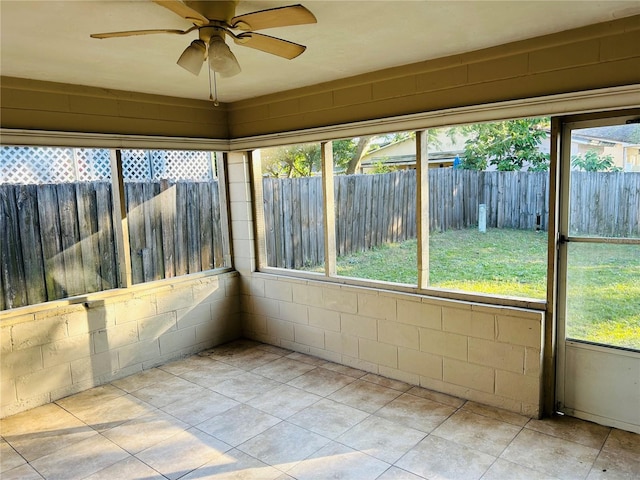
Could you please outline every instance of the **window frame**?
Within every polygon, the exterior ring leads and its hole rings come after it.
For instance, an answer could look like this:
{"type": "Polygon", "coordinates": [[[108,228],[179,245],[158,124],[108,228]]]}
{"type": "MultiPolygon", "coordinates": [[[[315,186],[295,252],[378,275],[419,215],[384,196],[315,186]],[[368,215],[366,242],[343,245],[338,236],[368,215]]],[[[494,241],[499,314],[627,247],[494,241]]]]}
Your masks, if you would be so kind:
{"type": "MultiPolygon", "coordinates": [[[[227,155],[228,143],[217,140],[163,138],[102,135],[98,134],[77,134],[65,132],[35,132],[0,129],[2,136],[1,146],[49,147],[58,148],[103,148],[109,150],[112,194],[112,212],[113,236],[116,247],[116,258],[119,284],[114,288],[78,294],[58,299],[49,300],[43,303],[73,304],[98,300],[122,289],[138,290],[173,282],[219,275],[234,271],[232,251],[228,177],[228,160],[227,155]],[[132,267],[128,229],[128,219],[125,203],[124,183],[121,151],[131,149],[158,150],[181,150],[204,151],[214,153],[219,187],[223,256],[227,266],[151,281],[136,283],[132,282],[132,267]]],[[[14,308],[29,309],[41,304],[29,304],[14,308]]],[[[9,312],[11,308],[0,312],[9,312]]]]}

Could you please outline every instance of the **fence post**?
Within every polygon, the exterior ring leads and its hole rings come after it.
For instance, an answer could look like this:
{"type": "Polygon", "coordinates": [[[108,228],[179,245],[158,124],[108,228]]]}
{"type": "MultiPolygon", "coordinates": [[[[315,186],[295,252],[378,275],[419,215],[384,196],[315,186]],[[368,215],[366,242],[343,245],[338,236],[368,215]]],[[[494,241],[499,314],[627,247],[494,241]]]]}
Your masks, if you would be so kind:
{"type": "Polygon", "coordinates": [[[486,204],[479,204],[478,217],[478,228],[479,232],[484,233],[486,232],[486,204]]]}
{"type": "Polygon", "coordinates": [[[429,279],[429,227],[430,223],[429,206],[429,179],[427,131],[416,131],[416,210],[416,222],[418,243],[417,246],[418,288],[424,288],[428,287],[429,279]]]}
{"type": "Polygon", "coordinates": [[[334,180],[332,141],[321,142],[322,166],[323,192],[324,207],[325,259],[325,273],[329,276],[335,276],[337,272],[336,263],[336,241],[335,232],[336,228],[335,219],[334,180]]]}
{"type": "Polygon", "coordinates": [[[125,200],[124,184],[122,166],[122,155],[120,149],[110,151],[111,168],[112,174],[111,179],[114,217],[113,222],[114,226],[118,256],[118,266],[120,274],[121,287],[130,287],[132,284],[132,275],[129,234],[128,221],[125,200]]]}

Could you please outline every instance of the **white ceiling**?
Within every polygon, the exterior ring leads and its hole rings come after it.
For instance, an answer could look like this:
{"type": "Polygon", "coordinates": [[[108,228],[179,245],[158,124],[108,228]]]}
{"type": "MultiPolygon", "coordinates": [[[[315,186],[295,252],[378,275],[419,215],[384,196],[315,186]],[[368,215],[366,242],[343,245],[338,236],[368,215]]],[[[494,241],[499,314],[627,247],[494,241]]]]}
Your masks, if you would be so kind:
{"type": "MultiPolygon", "coordinates": [[[[333,80],[382,69],[469,51],[632,15],[640,14],[640,1],[398,1],[330,1],[308,0],[276,1],[240,1],[236,14],[302,2],[319,19],[317,24],[271,29],[264,33],[307,45],[307,52],[290,61],[255,50],[230,44],[244,71],[238,76],[218,81],[219,100],[230,102],[333,80]]],[[[154,35],[98,40],[89,37],[90,33],[141,29],[164,28],[187,29],[191,24],[150,0],[128,1],[54,1],[0,0],[1,32],[1,75],[198,99],[208,99],[208,82],[205,68],[197,78],[175,64],[183,49],[198,35],[154,35]]]]}

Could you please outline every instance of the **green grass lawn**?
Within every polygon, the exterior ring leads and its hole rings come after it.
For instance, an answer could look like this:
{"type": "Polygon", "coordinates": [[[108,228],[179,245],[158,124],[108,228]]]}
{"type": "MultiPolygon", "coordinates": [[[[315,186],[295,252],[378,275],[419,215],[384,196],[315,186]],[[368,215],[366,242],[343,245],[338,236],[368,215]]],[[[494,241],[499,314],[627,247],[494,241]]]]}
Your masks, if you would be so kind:
{"type": "MultiPolygon", "coordinates": [[[[430,238],[430,286],[462,291],[531,298],[543,300],[546,295],[547,236],[545,232],[538,232],[504,229],[489,229],[484,235],[475,229],[432,234],[430,238]]],[[[570,244],[568,335],[573,338],[640,349],[640,247],[631,245],[570,244]]],[[[417,246],[416,239],[397,244],[390,244],[365,252],[337,258],[338,275],[409,284],[417,284],[416,258],[417,246]]]]}

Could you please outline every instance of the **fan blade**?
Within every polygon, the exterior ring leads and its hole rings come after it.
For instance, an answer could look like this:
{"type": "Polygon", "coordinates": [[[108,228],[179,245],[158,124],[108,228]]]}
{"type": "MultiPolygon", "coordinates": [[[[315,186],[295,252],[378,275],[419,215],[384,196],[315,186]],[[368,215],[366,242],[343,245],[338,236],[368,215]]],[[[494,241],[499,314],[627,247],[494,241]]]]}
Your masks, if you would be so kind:
{"type": "Polygon", "coordinates": [[[249,31],[288,26],[317,23],[315,16],[307,9],[303,5],[294,5],[258,11],[234,17],[230,22],[231,28],[249,31]]]}
{"type": "Polygon", "coordinates": [[[184,31],[180,30],[166,29],[139,30],[131,31],[114,32],[93,34],[90,35],[91,38],[104,39],[108,38],[123,37],[142,35],[155,34],[176,34],[183,35],[192,31],[195,27],[184,31]]]}
{"type": "Polygon", "coordinates": [[[274,37],[253,32],[242,33],[234,38],[235,43],[244,46],[260,50],[264,52],[279,56],[288,59],[292,59],[300,55],[306,50],[305,46],[274,37]]]}
{"type": "Polygon", "coordinates": [[[197,25],[205,25],[209,24],[209,20],[205,16],[178,0],[152,0],[157,4],[170,10],[185,19],[197,25]]]}

